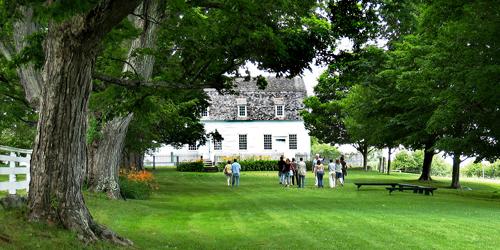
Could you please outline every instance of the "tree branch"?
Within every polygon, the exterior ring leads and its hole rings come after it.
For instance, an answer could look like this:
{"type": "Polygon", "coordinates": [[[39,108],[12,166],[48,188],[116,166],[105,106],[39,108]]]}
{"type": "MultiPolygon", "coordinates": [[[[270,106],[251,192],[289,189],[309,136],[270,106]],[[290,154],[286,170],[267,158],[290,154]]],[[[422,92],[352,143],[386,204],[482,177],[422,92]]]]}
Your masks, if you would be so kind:
{"type": "Polygon", "coordinates": [[[187,4],[192,6],[195,7],[201,7],[211,9],[221,9],[224,7],[224,3],[209,1],[197,0],[186,1],[187,4]]]}
{"type": "Polygon", "coordinates": [[[108,33],[129,14],[133,12],[136,7],[143,1],[139,0],[101,0],[97,5],[84,16],[84,26],[80,33],[83,39],[94,41],[98,41],[108,33]]]}
{"type": "Polygon", "coordinates": [[[198,84],[188,85],[171,82],[161,81],[147,81],[135,79],[124,79],[106,75],[98,73],[94,73],[92,78],[108,83],[118,85],[124,87],[130,88],[139,87],[154,87],[168,89],[201,89],[215,87],[211,84],[198,84]]]}

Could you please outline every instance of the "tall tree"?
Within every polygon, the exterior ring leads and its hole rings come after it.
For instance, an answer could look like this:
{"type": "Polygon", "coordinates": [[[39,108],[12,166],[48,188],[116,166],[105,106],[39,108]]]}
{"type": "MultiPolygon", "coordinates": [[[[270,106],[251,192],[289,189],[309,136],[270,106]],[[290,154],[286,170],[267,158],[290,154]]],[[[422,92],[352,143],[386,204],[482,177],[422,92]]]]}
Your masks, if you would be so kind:
{"type": "MultiPolygon", "coordinates": [[[[109,32],[122,23],[124,18],[140,5],[140,1],[99,0],[80,1],[49,1],[45,3],[38,1],[1,1],[2,30],[7,36],[2,36],[1,51],[7,59],[13,55],[26,55],[17,68],[21,70],[34,64],[25,81],[19,76],[27,98],[39,112],[38,124],[32,161],[28,217],[32,220],[58,224],[76,232],[83,240],[91,242],[101,238],[122,244],[132,243],[118,236],[95,222],[84,203],[81,188],[86,161],[86,150],[85,137],[87,125],[87,106],[92,86],[92,74],[95,69],[95,61],[109,32]],[[30,41],[27,46],[17,50],[11,41],[24,43],[30,41]],[[36,33],[24,32],[30,27],[42,27],[36,33]],[[18,23],[24,28],[15,28],[18,23]]],[[[169,88],[197,88],[216,85],[222,88],[230,83],[223,74],[234,71],[247,60],[257,62],[260,68],[267,68],[281,75],[291,76],[301,73],[317,54],[315,50],[324,51],[331,47],[323,42],[329,38],[328,32],[323,32],[324,22],[316,16],[315,1],[262,1],[258,3],[243,0],[226,2],[172,1],[166,10],[173,17],[163,32],[165,39],[154,53],[164,57],[158,68],[158,75],[151,81],[139,77],[125,76],[113,77],[93,74],[99,81],[130,87],[143,86],[169,88]],[[182,33],[168,32],[171,28],[182,27],[191,21],[191,32],[182,33]],[[228,55],[213,61],[213,53],[224,53],[228,55]],[[180,34],[190,34],[198,39],[194,39],[180,34]],[[233,42],[231,49],[227,49],[228,41],[233,42]]]]}

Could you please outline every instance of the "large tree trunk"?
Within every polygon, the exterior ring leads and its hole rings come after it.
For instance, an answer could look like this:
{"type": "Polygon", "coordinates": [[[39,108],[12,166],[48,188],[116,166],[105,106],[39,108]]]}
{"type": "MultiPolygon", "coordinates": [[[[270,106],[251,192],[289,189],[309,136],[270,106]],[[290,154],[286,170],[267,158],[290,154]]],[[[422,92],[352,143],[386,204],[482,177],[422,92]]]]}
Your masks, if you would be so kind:
{"type": "Polygon", "coordinates": [[[453,161],[452,177],[451,188],[459,189],[461,186],[459,181],[460,175],[460,162],[461,164],[460,155],[458,154],[454,154],[453,161]]]}
{"type": "Polygon", "coordinates": [[[387,170],[387,174],[390,175],[391,167],[390,169],[391,165],[391,155],[392,151],[391,153],[392,148],[390,146],[388,149],[388,155],[387,170]]]}
{"type": "MultiPolygon", "coordinates": [[[[103,139],[92,142],[88,151],[89,162],[88,167],[89,171],[87,177],[90,190],[96,192],[106,192],[109,197],[115,199],[120,198],[118,179],[119,169],[124,149],[124,143],[126,135],[132,116],[128,117],[116,117],[112,120],[105,123],[102,133],[103,139]]],[[[136,55],[136,49],[153,48],[155,45],[157,28],[162,16],[163,10],[159,0],[146,0],[134,11],[136,15],[129,15],[129,19],[133,22],[136,28],[144,30],[140,36],[132,41],[127,60],[123,67],[123,71],[134,73],[146,80],[150,79],[152,75],[154,62],[154,56],[150,55],[136,55]]],[[[142,162],[138,167],[142,167],[142,162]]]]}
{"type": "Polygon", "coordinates": [[[45,62],[43,73],[43,85],[41,93],[38,125],[31,164],[31,178],[28,205],[29,210],[28,216],[31,221],[39,221],[61,225],[77,233],[79,238],[87,242],[93,242],[99,239],[105,239],[128,246],[131,242],[118,236],[95,222],[84,202],[81,189],[86,160],[86,145],[85,141],[87,104],[91,88],[91,77],[98,45],[103,37],[129,13],[136,7],[139,1],[102,0],[88,13],[75,16],[64,22],[50,22],[46,38],[44,42],[45,62]]]}
{"type": "Polygon", "coordinates": [[[118,177],[119,179],[119,170],[122,151],[128,126],[133,116],[132,113],[125,117],[117,117],[106,124],[102,131],[102,137],[89,145],[88,174],[88,182],[89,190],[96,192],[105,192],[110,199],[121,199],[118,177]]]}
{"type": "Polygon", "coordinates": [[[432,149],[432,144],[428,143],[429,144],[426,144],[424,151],[424,158],[423,162],[422,173],[420,177],[419,178],[420,181],[430,181],[432,180],[431,175],[431,167],[434,154],[435,154],[434,149],[432,149]]]}
{"type": "Polygon", "coordinates": [[[132,152],[134,151],[128,152],[126,149],[123,153],[122,158],[122,162],[121,167],[129,171],[139,171],[144,170],[144,153],[140,153],[132,152]]]}

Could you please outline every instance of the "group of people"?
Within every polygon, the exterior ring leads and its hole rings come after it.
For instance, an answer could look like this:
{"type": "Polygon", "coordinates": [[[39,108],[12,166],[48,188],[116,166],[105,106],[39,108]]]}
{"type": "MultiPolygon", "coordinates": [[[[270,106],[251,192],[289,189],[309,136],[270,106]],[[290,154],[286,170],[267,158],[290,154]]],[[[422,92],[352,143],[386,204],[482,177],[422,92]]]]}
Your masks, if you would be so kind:
{"type": "Polygon", "coordinates": [[[305,178],[307,170],[306,168],[306,164],[303,160],[303,158],[300,158],[298,164],[293,157],[291,161],[287,158],[285,161],[283,155],[278,162],[278,170],[279,182],[286,187],[297,184],[297,188],[304,188],[305,182],[305,178]]]}
{"type": "MultiPolygon", "coordinates": [[[[278,171],[279,183],[285,187],[289,187],[296,184],[298,188],[304,188],[307,170],[306,164],[301,157],[297,164],[294,157],[291,161],[287,158],[286,161],[282,155],[278,163],[278,171]]],[[[330,188],[335,188],[338,182],[342,186],[344,185],[345,177],[347,174],[347,165],[344,159],[344,155],[339,158],[341,159],[331,159],[327,166],[328,170],[328,176],[330,188]]],[[[223,171],[226,177],[228,186],[234,187],[238,187],[240,178],[241,165],[234,158],[233,162],[227,161],[223,171]]],[[[323,160],[318,153],[312,161],[312,171],[315,177],[315,185],[319,188],[323,188],[323,179],[325,172],[325,167],[323,164],[323,160]]]]}
{"type": "MultiPolygon", "coordinates": [[[[330,188],[335,188],[338,182],[342,187],[344,184],[345,177],[347,174],[347,165],[345,161],[343,156],[341,156],[340,159],[336,159],[335,162],[331,159],[327,166],[328,168],[328,172],[329,184],[330,188]]],[[[316,182],[315,184],[319,189],[324,187],[323,183],[323,179],[325,171],[325,167],[323,164],[323,160],[317,154],[313,162],[313,172],[315,175],[316,182]]]]}
{"type": "Polygon", "coordinates": [[[240,176],[241,166],[237,161],[237,159],[234,159],[232,164],[231,161],[227,161],[227,163],[225,166],[223,171],[226,177],[227,181],[227,185],[233,187],[238,187],[239,185],[240,176]]]}
{"type": "MultiPolygon", "coordinates": [[[[283,155],[278,162],[278,169],[279,183],[287,187],[297,184],[297,188],[304,188],[306,173],[306,164],[301,157],[299,163],[296,163],[293,157],[291,161],[287,158],[285,161],[283,155]]],[[[347,164],[345,161],[344,156],[341,156],[340,159],[336,159],[335,162],[331,158],[328,166],[328,174],[330,187],[335,188],[338,182],[343,187],[345,178],[347,174],[347,164]]],[[[319,188],[323,188],[323,179],[325,172],[325,167],[323,164],[323,160],[318,153],[312,161],[312,171],[315,177],[315,185],[319,188]]]]}

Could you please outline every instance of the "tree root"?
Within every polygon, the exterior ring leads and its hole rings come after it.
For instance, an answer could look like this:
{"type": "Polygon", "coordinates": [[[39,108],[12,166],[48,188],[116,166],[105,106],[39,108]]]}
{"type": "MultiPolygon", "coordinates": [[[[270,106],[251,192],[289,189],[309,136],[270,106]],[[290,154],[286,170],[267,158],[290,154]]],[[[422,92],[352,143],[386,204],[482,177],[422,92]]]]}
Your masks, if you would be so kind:
{"type": "Polygon", "coordinates": [[[43,212],[39,214],[32,212],[29,216],[30,221],[44,221],[49,224],[57,224],[61,225],[65,228],[76,233],[79,240],[88,245],[95,243],[100,240],[107,241],[120,246],[132,246],[133,242],[130,240],[120,236],[106,227],[95,222],[86,207],[81,207],[80,209],[72,210],[69,209],[65,210],[60,210],[55,213],[59,216],[52,217],[47,213],[43,212]],[[56,219],[55,222],[49,218],[56,219]]]}
{"type": "Polygon", "coordinates": [[[94,228],[94,232],[96,232],[98,237],[103,240],[122,246],[132,246],[133,242],[130,240],[120,236],[114,232],[108,229],[102,225],[95,223],[94,228]]]}

